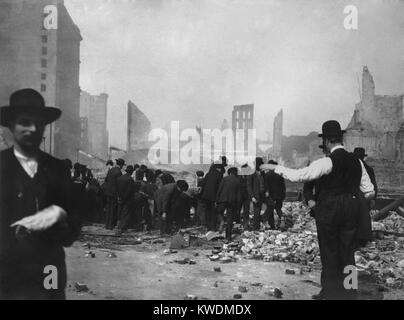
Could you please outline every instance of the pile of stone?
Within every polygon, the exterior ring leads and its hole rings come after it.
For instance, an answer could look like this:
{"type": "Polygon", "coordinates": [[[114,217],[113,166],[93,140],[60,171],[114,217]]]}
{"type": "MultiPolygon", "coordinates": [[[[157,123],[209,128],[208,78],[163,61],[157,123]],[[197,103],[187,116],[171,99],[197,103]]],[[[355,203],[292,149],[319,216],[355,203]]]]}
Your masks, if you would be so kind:
{"type": "MultiPolygon", "coordinates": [[[[401,289],[404,288],[404,237],[392,234],[390,235],[384,235],[382,239],[378,239],[370,243],[355,254],[356,264],[360,271],[371,274],[377,277],[380,283],[388,287],[401,289]]],[[[404,233],[404,218],[392,211],[387,218],[377,222],[372,222],[372,227],[373,231],[381,232],[404,233]]]]}

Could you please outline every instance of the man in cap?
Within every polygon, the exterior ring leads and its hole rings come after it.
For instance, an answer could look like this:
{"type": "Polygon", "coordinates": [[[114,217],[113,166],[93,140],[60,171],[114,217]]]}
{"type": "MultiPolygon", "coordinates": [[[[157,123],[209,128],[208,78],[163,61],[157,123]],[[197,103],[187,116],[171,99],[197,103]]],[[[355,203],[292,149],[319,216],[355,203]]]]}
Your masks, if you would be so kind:
{"type": "Polygon", "coordinates": [[[117,184],[117,180],[122,174],[122,168],[125,163],[123,159],[116,159],[116,166],[110,169],[106,177],[105,182],[105,193],[107,197],[106,214],[106,222],[105,229],[112,229],[116,226],[118,215],[117,217],[118,211],[118,203],[117,184]]]}
{"type": "Polygon", "coordinates": [[[289,180],[295,182],[304,182],[319,179],[316,209],[316,219],[320,241],[320,253],[323,270],[323,290],[325,299],[357,299],[357,290],[346,285],[344,281],[346,276],[346,267],[356,268],[354,254],[356,247],[356,236],[360,211],[360,203],[358,195],[362,192],[367,199],[374,197],[374,188],[363,164],[354,154],[347,152],[343,146],[343,131],[337,121],[331,120],[324,123],[322,127],[322,133],[318,136],[323,138],[323,145],[325,153],[329,153],[329,156],[314,161],[307,167],[300,169],[291,169],[271,164],[263,165],[261,169],[272,170],[289,180]]]}
{"type": "Polygon", "coordinates": [[[118,218],[117,235],[120,235],[125,230],[129,223],[131,214],[131,205],[133,204],[134,194],[134,181],[131,176],[134,170],[132,165],[128,165],[125,170],[125,174],[117,178],[117,186],[118,208],[119,212],[118,213],[118,218]]]}
{"type": "Polygon", "coordinates": [[[45,102],[41,94],[32,89],[21,89],[11,95],[9,105],[1,108],[0,124],[9,128],[14,138],[14,146],[0,153],[0,299],[64,299],[67,276],[63,247],[70,246],[79,235],[80,225],[77,215],[72,208],[70,172],[63,160],[59,160],[40,150],[40,146],[46,125],[56,121],[62,113],[59,109],[45,106],[45,102]],[[52,277],[52,281],[46,281],[47,276],[52,277]]]}

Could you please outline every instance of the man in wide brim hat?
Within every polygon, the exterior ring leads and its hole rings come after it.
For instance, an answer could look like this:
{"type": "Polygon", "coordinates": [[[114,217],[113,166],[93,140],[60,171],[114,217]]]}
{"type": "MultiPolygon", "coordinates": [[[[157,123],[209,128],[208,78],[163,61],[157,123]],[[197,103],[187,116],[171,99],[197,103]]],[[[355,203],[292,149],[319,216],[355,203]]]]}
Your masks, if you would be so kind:
{"type": "Polygon", "coordinates": [[[17,114],[22,113],[26,113],[40,115],[43,119],[46,124],[52,123],[58,119],[61,115],[61,110],[57,108],[53,107],[49,107],[45,105],[44,99],[40,93],[33,89],[28,88],[26,89],[22,89],[15,92],[11,95],[9,101],[9,105],[3,106],[0,109],[0,125],[7,127],[11,126],[9,122],[14,120],[17,114]]]}
{"type": "Polygon", "coordinates": [[[46,125],[60,118],[61,112],[58,108],[46,107],[42,95],[33,89],[21,89],[11,95],[9,105],[0,108],[1,125],[8,127],[13,136],[14,146],[0,152],[0,299],[22,300],[31,299],[65,299],[64,291],[67,281],[64,246],[70,246],[79,235],[80,224],[71,189],[70,170],[64,161],[55,158],[39,149],[46,125]],[[47,288],[43,285],[44,273],[50,265],[57,269],[57,288],[47,288]]]}

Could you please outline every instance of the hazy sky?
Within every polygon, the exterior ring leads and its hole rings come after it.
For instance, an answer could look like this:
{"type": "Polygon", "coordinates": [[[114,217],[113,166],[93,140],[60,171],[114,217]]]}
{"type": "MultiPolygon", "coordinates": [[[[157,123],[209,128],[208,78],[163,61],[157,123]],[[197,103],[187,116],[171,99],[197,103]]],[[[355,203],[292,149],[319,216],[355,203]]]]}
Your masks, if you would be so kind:
{"type": "Polygon", "coordinates": [[[179,120],[182,127],[202,126],[208,128],[217,128],[225,117],[230,121],[233,104],[255,103],[255,123],[259,136],[264,137],[267,131],[272,135],[273,118],[281,107],[284,111],[284,134],[305,134],[320,129],[323,121],[334,118],[346,126],[359,99],[357,75],[361,76],[363,65],[367,65],[375,80],[377,94],[404,94],[404,0],[327,1],[323,0],[117,0],[64,0],[69,12],[81,31],[83,39],[81,46],[81,88],[94,94],[106,91],[109,95],[108,123],[111,145],[126,147],[126,103],[130,99],[150,118],[153,127],[162,127],[170,120],[179,120]],[[346,30],[343,25],[345,5],[355,4],[359,11],[359,30],[346,30]]]}

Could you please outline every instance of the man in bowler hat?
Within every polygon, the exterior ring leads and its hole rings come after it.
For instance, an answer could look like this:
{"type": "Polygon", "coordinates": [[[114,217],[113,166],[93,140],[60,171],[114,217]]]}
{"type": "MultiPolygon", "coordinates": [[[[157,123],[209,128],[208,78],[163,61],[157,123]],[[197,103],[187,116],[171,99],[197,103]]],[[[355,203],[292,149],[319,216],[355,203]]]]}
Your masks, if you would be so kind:
{"type": "Polygon", "coordinates": [[[65,298],[66,274],[65,256],[63,247],[70,246],[79,235],[80,225],[77,215],[72,208],[70,172],[63,160],[59,160],[40,150],[40,146],[46,125],[57,120],[62,113],[59,109],[45,106],[44,100],[40,93],[32,89],[23,89],[12,93],[8,106],[1,107],[0,114],[1,125],[9,128],[14,137],[14,146],[0,153],[0,299],[16,299],[20,300],[31,299],[52,300],[65,298]],[[53,281],[46,281],[47,276],[51,277],[53,281]]]}
{"type": "Polygon", "coordinates": [[[261,169],[272,170],[289,180],[295,182],[305,182],[318,179],[318,193],[316,207],[316,219],[320,241],[320,254],[322,265],[323,278],[322,280],[324,299],[357,299],[357,291],[355,287],[350,287],[345,280],[348,275],[345,271],[355,268],[354,254],[356,247],[356,236],[360,214],[360,206],[359,193],[368,199],[374,197],[374,188],[363,164],[354,154],[346,151],[343,145],[343,131],[337,121],[331,120],[324,123],[322,127],[322,133],[318,136],[323,139],[323,146],[325,153],[329,153],[329,156],[314,161],[307,167],[300,169],[291,169],[271,164],[263,165],[261,169]]]}

